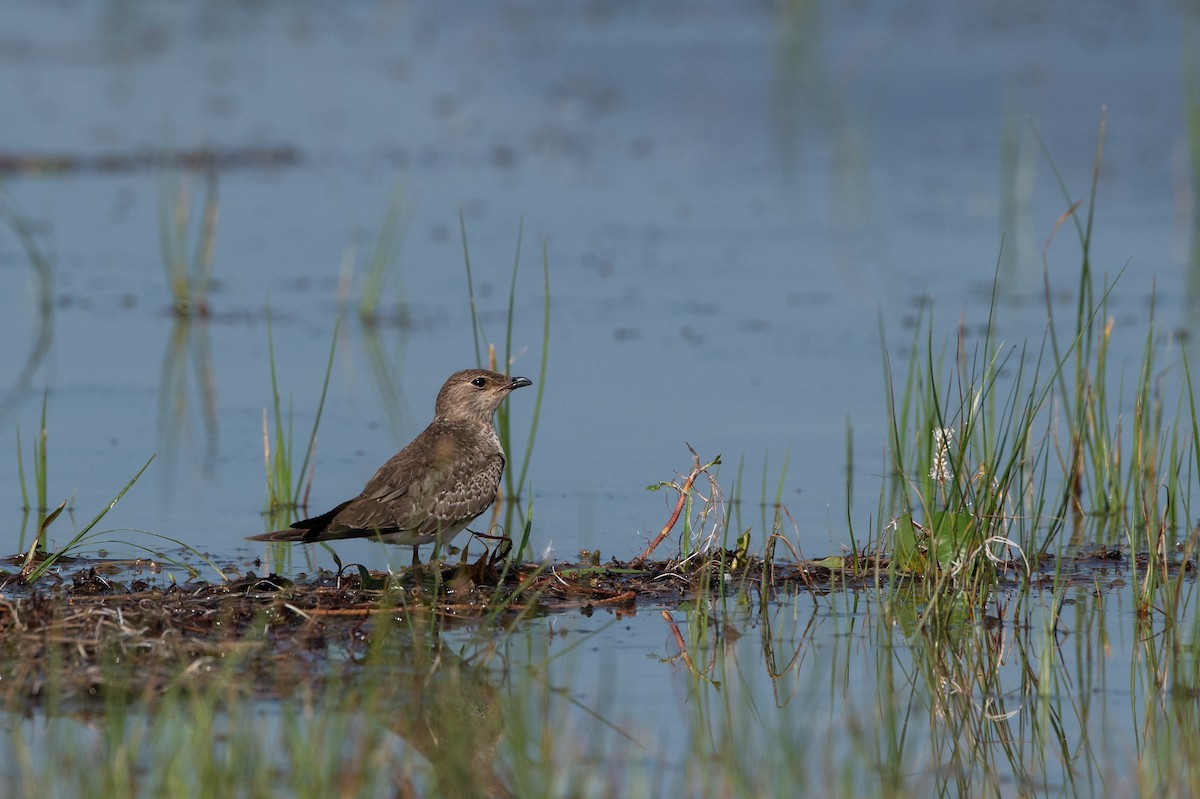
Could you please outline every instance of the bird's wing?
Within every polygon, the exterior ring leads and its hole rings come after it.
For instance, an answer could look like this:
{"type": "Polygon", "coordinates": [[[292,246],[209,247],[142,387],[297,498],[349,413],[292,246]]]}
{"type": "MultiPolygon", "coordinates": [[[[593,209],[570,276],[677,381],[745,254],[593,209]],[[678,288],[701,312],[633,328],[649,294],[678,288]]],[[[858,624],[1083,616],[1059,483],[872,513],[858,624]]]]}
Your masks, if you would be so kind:
{"type": "Polygon", "coordinates": [[[431,425],[411,443],[380,467],[359,496],[318,517],[296,524],[310,529],[304,540],[327,540],[337,538],[366,537],[401,532],[429,535],[467,522],[480,514],[493,502],[505,462],[500,446],[481,445],[475,430],[431,425]]]}

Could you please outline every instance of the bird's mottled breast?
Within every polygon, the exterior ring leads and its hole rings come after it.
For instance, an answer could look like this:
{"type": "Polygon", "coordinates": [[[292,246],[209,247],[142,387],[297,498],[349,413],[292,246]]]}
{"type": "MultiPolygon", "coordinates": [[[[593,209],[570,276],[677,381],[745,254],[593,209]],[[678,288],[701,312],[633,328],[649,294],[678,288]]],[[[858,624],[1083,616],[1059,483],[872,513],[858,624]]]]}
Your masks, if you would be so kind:
{"type": "Polygon", "coordinates": [[[451,434],[439,437],[435,446],[435,468],[431,471],[439,475],[436,487],[432,486],[432,506],[429,510],[432,517],[442,521],[468,520],[483,512],[494,501],[505,463],[504,454],[494,431],[489,424],[485,429],[467,430],[455,429],[451,434]]]}

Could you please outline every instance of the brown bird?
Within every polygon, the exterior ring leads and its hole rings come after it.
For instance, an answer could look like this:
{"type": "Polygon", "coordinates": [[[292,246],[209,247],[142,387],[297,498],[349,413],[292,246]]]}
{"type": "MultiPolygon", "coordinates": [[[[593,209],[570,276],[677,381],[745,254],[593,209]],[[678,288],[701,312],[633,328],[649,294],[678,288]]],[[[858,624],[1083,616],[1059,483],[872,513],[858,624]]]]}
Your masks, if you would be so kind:
{"type": "Polygon", "coordinates": [[[444,547],[494,502],[506,460],[493,425],[493,413],[513,389],[533,385],[526,377],[511,377],[488,370],[470,369],[456,372],[448,378],[436,398],[434,419],[416,438],[380,467],[359,495],[318,516],[295,522],[290,528],[253,536],[249,540],[307,543],[355,538],[373,538],[387,543],[413,546],[413,562],[418,563],[418,546],[432,542],[444,547]]]}

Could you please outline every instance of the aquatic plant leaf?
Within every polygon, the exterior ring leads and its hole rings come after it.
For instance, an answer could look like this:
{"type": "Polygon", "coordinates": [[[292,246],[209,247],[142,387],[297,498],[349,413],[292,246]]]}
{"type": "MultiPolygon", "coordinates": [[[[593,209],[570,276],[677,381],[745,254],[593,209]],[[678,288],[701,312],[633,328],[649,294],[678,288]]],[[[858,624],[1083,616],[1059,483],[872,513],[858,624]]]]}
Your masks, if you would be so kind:
{"type": "Polygon", "coordinates": [[[49,527],[63,511],[67,504],[65,500],[49,513],[41,523],[32,545],[26,556],[20,573],[22,577],[28,578],[37,564],[36,557],[39,551],[44,551],[47,531],[49,527]]]}
{"type": "Polygon", "coordinates": [[[901,571],[908,573],[917,573],[925,571],[926,563],[925,548],[921,542],[926,538],[925,530],[919,528],[911,518],[906,516],[896,521],[893,539],[893,554],[892,563],[901,571]]]}
{"type": "Polygon", "coordinates": [[[932,514],[928,527],[929,532],[908,517],[897,520],[893,541],[893,562],[898,569],[907,573],[924,573],[929,565],[931,556],[938,569],[948,569],[963,561],[982,545],[980,530],[973,515],[952,511],[937,511],[932,514]]]}
{"type": "Polygon", "coordinates": [[[67,502],[64,500],[52,511],[45,518],[40,525],[38,535],[40,540],[44,543],[46,531],[50,525],[61,513],[65,509],[67,502]]]}
{"type": "Polygon", "coordinates": [[[932,541],[934,556],[940,569],[951,568],[956,561],[963,561],[980,545],[978,529],[973,515],[949,511],[938,511],[933,514],[931,526],[933,530],[932,541]]]}
{"type": "Polygon", "coordinates": [[[357,566],[360,578],[361,586],[363,590],[386,590],[388,581],[386,577],[375,577],[370,574],[366,567],[361,564],[357,566]]]}
{"type": "Polygon", "coordinates": [[[751,538],[750,529],[748,529],[737,538],[734,551],[728,564],[729,570],[735,570],[744,566],[746,562],[751,538]]]}

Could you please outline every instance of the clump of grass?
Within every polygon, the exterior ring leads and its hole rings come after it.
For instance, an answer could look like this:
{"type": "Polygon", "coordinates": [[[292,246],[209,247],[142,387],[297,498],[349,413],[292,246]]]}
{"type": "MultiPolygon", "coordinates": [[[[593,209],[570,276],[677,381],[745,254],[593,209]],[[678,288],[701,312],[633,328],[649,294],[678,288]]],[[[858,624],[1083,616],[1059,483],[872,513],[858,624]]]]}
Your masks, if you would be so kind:
{"type": "MultiPolygon", "coordinates": [[[[31,475],[35,500],[31,500],[27,481],[19,425],[16,430],[16,447],[18,480],[22,498],[22,509],[27,515],[31,510],[37,513],[37,521],[34,539],[25,558],[26,568],[33,561],[46,555],[46,532],[48,527],[69,504],[70,499],[65,500],[51,511],[48,502],[48,439],[47,416],[48,390],[43,393],[38,435],[34,439],[31,449],[31,475]]],[[[22,548],[24,545],[24,535],[22,531],[22,548]]]]}
{"type": "MultiPolygon", "coordinates": [[[[32,480],[36,506],[32,505],[22,454],[19,426],[17,430],[17,468],[24,512],[36,511],[38,515],[34,538],[21,561],[20,577],[30,584],[37,582],[58,562],[85,546],[93,547],[108,543],[116,543],[151,553],[160,559],[169,561],[194,575],[198,573],[192,565],[176,561],[144,543],[115,537],[101,538],[117,531],[94,531],[96,526],[143,474],[155,457],[151,457],[135,475],[91,521],[72,536],[66,544],[51,552],[48,543],[50,527],[69,506],[71,499],[64,500],[51,510],[48,505],[47,409],[48,397],[47,391],[43,397],[40,420],[40,430],[32,445],[32,480]]],[[[141,530],[129,530],[141,536],[164,541],[189,552],[208,564],[220,578],[224,580],[224,573],[209,558],[182,541],[157,533],[141,530]]]]}
{"type": "Polygon", "coordinates": [[[193,175],[183,175],[177,170],[166,168],[160,180],[159,199],[159,229],[162,258],[175,313],[181,316],[207,317],[210,312],[208,300],[210,289],[216,231],[219,214],[216,168],[210,168],[205,172],[203,198],[200,202],[199,220],[194,222],[193,175]],[[194,245],[191,240],[193,226],[197,227],[194,245]]]}
{"type": "MultiPolygon", "coordinates": [[[[1125,415],[1124,392],[1109,374],[1108,362],[1114,323],[1107,315],[1107,298],[1114,284],[1097,287],[1089,252],[1104,130],[1102,121],[1085,217],[1079,218],[1084,201],[1070,202],[1053,229],[1073,221],[1081,251],[1075,315],[1064,336],[1054,318],[1047,276],[1047,309],[1052,321],[1040,348],[996,342],[996,288],[982,339],[972,347],[961,333],[948,352],[933,346],[931,318],[926,341],[914,338],[907,375],[899,384],[885,355],[893,478],[885,494],[881,518],[890,519],[891,576],[915,576],[965,599],[973,609],[994,593],[1002,577],[1028,576],[1031,563],[1065,547],[1078,547],[1089,542],[1124,542],[1133,558],[1144,554],[1143,568],[1134,573],[1140,612],[1154,608],[1165,575],[1182,563],[1172,549],[1186,519],[1190,488],[1188,462],[1195,456],[1195,429],[1187,430],[1180,415],[1192,399],[1180,392],[1174,421],[1164,412],[1153,311],[1132,393],[1132,413],[1125,415]]],[[[1191,386],[1185,360],[1183,379],[1191,386]]]]}
{"type": "Polygon", "coordinates": [[[88,541],[89,536],[94,528],[117,503],[140,477],[154,459],[152,455],[141,468],[109,502],[95,515],[91,521],[77,532],[72,537],[64,546],[53,552],[47,552],[44,544],[47,528],[54,521],[65,506],[65,502],[61,504],[40,523],[37,539],[26,557],[21,570],[21,576],[28,582],[32,583],[44,576],[51,567],[64,556],[74,551],[82,544],[88,541]]]}
{"type": "Polygon", "coordinates": [[[263,444],[266,479],[266,511],[270,514],[306,507],[315,469],[313,459],[318,429],[329,386],[340,325],[340,320],[335,324],[320,397],[303,457],[297,466],[293,441],[292,408],[289,400],[286,415],[286,425],[278,385],[269,306],[267,312],[267,329],[272,398],[271,409],[274,422],[273,434],[268,423],[268,408],[263,409],[263,444]]]}

